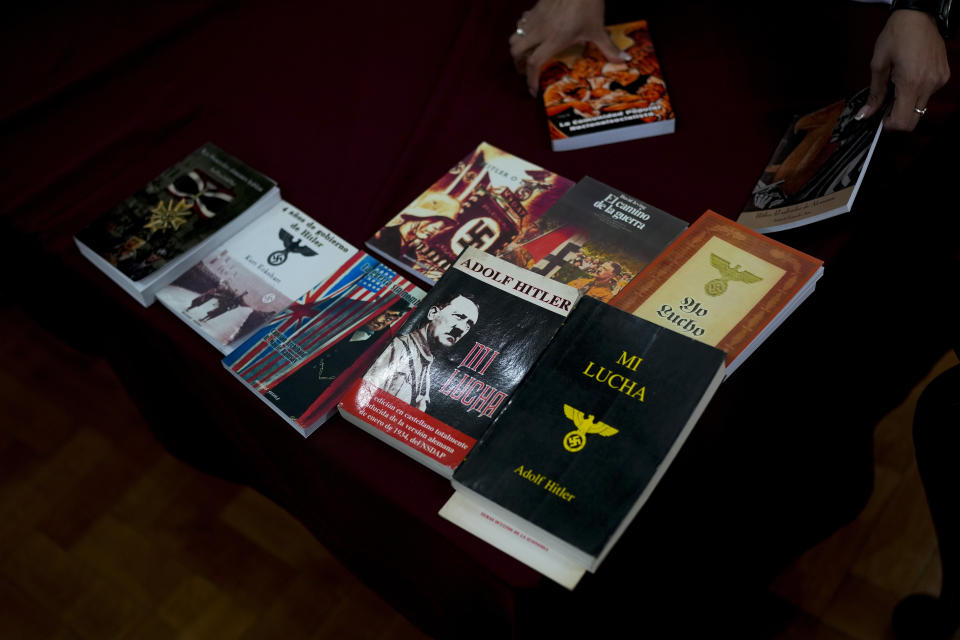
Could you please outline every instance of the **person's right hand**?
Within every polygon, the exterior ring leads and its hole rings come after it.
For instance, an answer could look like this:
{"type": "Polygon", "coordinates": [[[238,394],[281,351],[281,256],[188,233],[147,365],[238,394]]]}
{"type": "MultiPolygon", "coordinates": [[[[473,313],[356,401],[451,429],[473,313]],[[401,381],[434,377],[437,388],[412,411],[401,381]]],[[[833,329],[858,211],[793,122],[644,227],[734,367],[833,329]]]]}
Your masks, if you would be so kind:
{"type": "Polygon", "coordinates": [[[540,70],[550,58],[573,44],[593,42],[609,61],[628,61],[630,56],[615,46],[604,28],[604,0],[539,0],[533,8],[522,15],[517,25],[517,31],[509,38],[511,53],[518,71],[526,76],[527,85],[531,95],[536,96],[539,90],[540,70]]]}

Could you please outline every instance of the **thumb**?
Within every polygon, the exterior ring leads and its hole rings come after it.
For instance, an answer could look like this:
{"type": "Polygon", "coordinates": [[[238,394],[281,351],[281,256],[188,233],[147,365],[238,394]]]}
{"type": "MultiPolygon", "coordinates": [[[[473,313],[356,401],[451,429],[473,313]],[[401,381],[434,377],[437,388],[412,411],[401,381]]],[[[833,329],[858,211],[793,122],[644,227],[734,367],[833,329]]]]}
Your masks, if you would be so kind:
{"type": "Polygon", "coordinates": [[[595,33],[589,38],[600,50],[602,54],[606,57],[608,61],[615,62],[625,62],[630,60],[631,56],[626,52],[621,50],[614,44],[606,30],[600,28],[599,32],[595,33]]]}

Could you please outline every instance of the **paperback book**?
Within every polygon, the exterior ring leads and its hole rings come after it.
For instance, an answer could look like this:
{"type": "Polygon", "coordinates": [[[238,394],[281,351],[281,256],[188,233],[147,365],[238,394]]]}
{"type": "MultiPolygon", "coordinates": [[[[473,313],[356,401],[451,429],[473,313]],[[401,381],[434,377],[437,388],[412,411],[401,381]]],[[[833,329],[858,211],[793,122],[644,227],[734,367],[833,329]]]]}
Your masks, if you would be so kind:
{"type": "Polygon", "coordinates": [[[78,233],[74,238],[81,253],[143,305],[147,306],[154,301],[156,291],[173,281],[211,251],[279,201],[281,195],[274,181],[209,143],[165,171],[115,208],[78,233]]]}
{"type": "Polygon", "coordinates": [[[337,403],[350,384],[360,376],[393,336],[394,329],[424,297],[424,292],[391,269],[359,250],[326,280],[318,284],[272,318],[222,361],[224,366],[304,437],[309,436],[335,411],[337,403]]]}
{"type": "Polygon", "coordinates": [[[858,121],[854,116],[865,105],[870,89],[865,88],[853,96],[797,118],[791,124],[780,141],[738,219],[739,223],[764,233],[783,230],[811,223],[847,212],[851,208],[882,130],[882,109],[870,118],[858,121]]]}
{"type": "Polygon", "coordinates": [[[659,325],[723,350],[727,355],[726,374],[730,375],[789,315],[813,290],[823,271],[821,261],[740,225],[712,211],[707,211],[681,235],[619,294],[611,302],[614,306],[659,325]]]}
{"type": "Polygon", "coordinates": [[[671,133],[675,130],[674,114],[659,62],[654,50],[646,20],[605,27],[614,44],[631,56],[629,61],[609,62],[596,45],[590,42],[573,46],[557,55],[542,68],[540,82],[553,151],[563,151],[671,133]]]}
{"type": "Polygon", "coordinates": [[[721,351],[587,297],[582,299],[499,416],[452,477],[456,495],[440,510],[440,514],[572,590],[585,571],[595,571],[656,487],[723,379],[725,353],[721,351]]]}
{"type": "Polygon", "coordinates": [[[653,206],[589,177],[584,177],[521,235],[516,238],[501,251],[500,257],[522,267],[577,288],[582,294],[607,302],[689,225],[685,222],[653,206]]]}
{"type": "Polygon", "coordinates": [[[480,438],[570,312],[579,297],[577,290],[517,267],[474,248],[467,248],[422,302],[360,380],[354,383],[338,407],[344,418],[439,473],[449,476],[480,438]]]}
{"type": "Polygon", "coordinates": [[[317,283],[325,280],[355,253],[357,249],[289,203],[281,201],[170,284],[157,292],[157,299],[181,318],[223,353],[228,354],[251,333],[317,283]]]}
{"type": "Polygon", "coordinates": [[[527,233],[530,226],[574,184],[569,180],[483,142],[475,150],[454,166],[367,241],[366,246],[372,252],[385,260],[432,285],[443,275],[465,248],[473,247],[497,256],[512,240],[527,233]]]}

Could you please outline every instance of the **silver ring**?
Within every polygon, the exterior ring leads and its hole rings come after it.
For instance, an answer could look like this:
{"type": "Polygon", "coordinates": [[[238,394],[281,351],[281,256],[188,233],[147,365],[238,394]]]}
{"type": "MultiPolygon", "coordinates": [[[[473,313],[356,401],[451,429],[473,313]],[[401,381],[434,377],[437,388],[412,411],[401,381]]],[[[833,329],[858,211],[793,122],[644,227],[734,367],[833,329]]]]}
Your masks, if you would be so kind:
{"type": "Polygon", "coordinates": [[[515,32],[516,34],[517,35],[522,37],[526,34],[525,30],[520,26],[518,25],[515,32]]]}
{"type": "Polygon", "coordinates": [[[922,116],[927,112],[927,108],[923,107],[915,106],[914,108],[914,112],[922,116]]]}

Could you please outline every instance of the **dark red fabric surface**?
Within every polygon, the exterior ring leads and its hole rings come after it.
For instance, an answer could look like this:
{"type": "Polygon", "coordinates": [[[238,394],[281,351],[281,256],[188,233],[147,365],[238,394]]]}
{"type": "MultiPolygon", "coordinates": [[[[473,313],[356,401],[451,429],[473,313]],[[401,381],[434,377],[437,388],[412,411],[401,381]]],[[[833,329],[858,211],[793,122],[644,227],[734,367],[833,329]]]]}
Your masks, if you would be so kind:
{"type": "Polygon", "coordinates": [[[17,300],[71,343],[108,356],[164,443],[197,465],[250,483],[288,508],[360,576],[429,633],[454,636],[569,628],[592,621],[588,612],[652,619],[663,605],[699,607],[695,595],[718,584],[763,583],[782,563],[853,516],[870,493],[871,428],[948,345],[935,331],[922,331],[911,309],[939,279],[919,284],[871,265],[923,245],[940,190],[925,188],[913,211],[893,210],[896,180],[919,159],[944,169],[934,154],[958,95],[952,86],[940,93],[913,137],[884,136],[854,212],[777,238],[826,260],[826,273],[816,293],[726,382],[653,498],[598,572],[570,594],[435,516],[452,490],[445,481],[336,417],[305,441],[223,371],[215,351],[162,307],[143,309],[77,254],[70,238],[84,225],[203,142],[211,141],[277,180],[283,197],[357,245],[482,140],[574,179],[590,175],[690,221],[707,208],[735,217],[791,115],[823,105],[867,84],[872,41],[885,20],[885,8],[842,2],[625,4],[610,7],[611,22],[647,16],[677,114],[676,134],[561,154],[551,152],[542,113],[513,71],[506,44],[524,2],[219,3],[198,1],[174,3],[35,4],[18,9],[2,28],[0,86],[0,228],[6,268],[17,300]]]}

